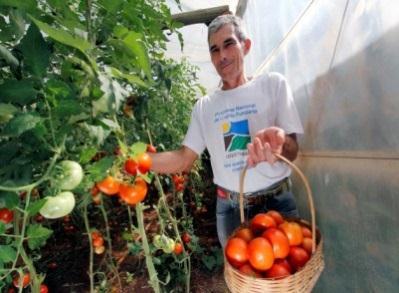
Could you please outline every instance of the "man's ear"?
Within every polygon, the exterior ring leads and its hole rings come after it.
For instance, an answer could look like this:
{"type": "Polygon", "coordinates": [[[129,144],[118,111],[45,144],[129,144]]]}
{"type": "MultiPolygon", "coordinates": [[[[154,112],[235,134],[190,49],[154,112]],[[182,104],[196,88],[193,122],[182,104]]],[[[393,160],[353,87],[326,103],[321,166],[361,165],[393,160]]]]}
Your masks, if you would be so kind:
{"type": "Polygon", "coordinates": [[[245,55],[250,51],[251,45],[251,41],[248,37],[245,41],[244,39],[244,55],[245,55]]]}

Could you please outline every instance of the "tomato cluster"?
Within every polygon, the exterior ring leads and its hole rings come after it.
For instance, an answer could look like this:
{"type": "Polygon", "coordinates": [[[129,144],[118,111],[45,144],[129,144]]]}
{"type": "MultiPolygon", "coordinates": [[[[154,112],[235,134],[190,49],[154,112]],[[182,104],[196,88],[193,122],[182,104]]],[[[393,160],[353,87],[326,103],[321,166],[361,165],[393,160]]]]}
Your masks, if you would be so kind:
{"type": "Polygon", "coordinates": [[[119,180],[115,177],[110,175],[92,187],[91,194],[92,194],[94,203],[99,204],[101,199],[99,193],[100,191],[109,196],[119,195],[120,199],[127,204],[134,205],[144,200],[146,196],[148,189],[147,183],[143,178],[136,175],[145,174],[150,170],[152,163],[151,157],[147,153],[143,153],[136,158],[138,159],[128,158],[124,163],[124,172],[129,175],[133,176],[138,176],[134,179],[134,184],[119,180]]]}
{"type": "Polygon", "coordinates": [[[181,175],[175,174],[172,176],[172,180],[176,191],[179,192],[184,190],[185,184],[185,179],[184,175],[181,175]]]}
{"type": "Polygon", "coordinates": [[[269,211],[266,213],[259,213],[251,220],[248,227],[240,227],[229,239],[225,248],[225,255],[230,264],[245,274],[254,277],[261,278],[283,278],[292,274],[301,269],[311,257],[312,249],[312,233],[309,228],[297,222],[285,220],[278,211],[269,211]]]}
{"type": "Polygon", "coordinates": [[[91,234],[92,240],[92,244],[94,248],[94,252],[97,254],[101,254],[104,253],[105,249],[104,243],[104,239],[101,233],[97,231],[93,231],[91,234]]]}

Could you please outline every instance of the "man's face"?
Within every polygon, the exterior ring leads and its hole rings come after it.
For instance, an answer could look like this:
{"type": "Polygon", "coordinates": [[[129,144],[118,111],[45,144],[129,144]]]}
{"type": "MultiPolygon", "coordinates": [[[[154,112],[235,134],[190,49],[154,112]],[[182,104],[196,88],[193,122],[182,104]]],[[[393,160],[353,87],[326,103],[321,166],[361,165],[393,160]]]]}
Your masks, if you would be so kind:
{"type": "Polygon", "coordinates": [[[243,75],[244,57],[249,50],[249,45],[244,41],[239,40],[234,31],[234,26],[229,24],[222,27],[216,32],[211,35],[209,39],[209,48],[212,62],[221,78],[225,82],[230,82],[236,80],[242,75],[243,75]]]}

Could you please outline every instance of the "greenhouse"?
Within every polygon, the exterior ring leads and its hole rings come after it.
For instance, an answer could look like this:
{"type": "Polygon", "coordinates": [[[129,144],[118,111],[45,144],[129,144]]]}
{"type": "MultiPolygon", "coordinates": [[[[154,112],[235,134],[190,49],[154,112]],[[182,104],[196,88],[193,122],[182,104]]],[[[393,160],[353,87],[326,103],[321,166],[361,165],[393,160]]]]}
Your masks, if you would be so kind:
{"type": "Polygon", "coordinates": [[[0,292],[194,292],[251,292],[399,292],[399,216],[399,135],[395,135],[399,108],[399,71],[399,2],[394,0],[204,0],[200,1],[184,0],[0,0],[0,292]]]}

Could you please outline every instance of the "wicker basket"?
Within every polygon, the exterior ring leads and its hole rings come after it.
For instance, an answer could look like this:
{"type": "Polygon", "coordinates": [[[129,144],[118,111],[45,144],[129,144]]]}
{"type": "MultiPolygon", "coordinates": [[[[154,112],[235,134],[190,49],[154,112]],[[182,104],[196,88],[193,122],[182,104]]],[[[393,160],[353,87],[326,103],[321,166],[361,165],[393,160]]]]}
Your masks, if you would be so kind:
{"type": "MultiPolygon", "coordinates": [[[[322,248],[323,246],[323,240],[320,233],[316,228],[315,212],[311,190],[308,182],[306,178],[299,168],[288,160],[280,155],[276,154],[276,156],[291,166],[300,176],[306,188],[307,192],[309,207],[311,214],[311,222],[310,224],[303,220],[294,220],[309,227],[312,231],[312,256],[305,266],[294,274],[281,279],[275,279],[257,278],[250,276],[244,274],[230,265],[226,258],[224,262],[224,275],[226,283],[230,291],[234,293],[250,293],[273,292],[282,292],[286,293],[295,292],[311,292],[324,268],[324,261],[322,248]]],[[[240,177],[240,217],[242,225],[245,225],[244,220],[243,197],[243,185],[246,172],[245,167],[240,177]]]]}

